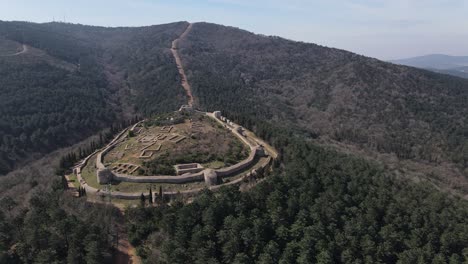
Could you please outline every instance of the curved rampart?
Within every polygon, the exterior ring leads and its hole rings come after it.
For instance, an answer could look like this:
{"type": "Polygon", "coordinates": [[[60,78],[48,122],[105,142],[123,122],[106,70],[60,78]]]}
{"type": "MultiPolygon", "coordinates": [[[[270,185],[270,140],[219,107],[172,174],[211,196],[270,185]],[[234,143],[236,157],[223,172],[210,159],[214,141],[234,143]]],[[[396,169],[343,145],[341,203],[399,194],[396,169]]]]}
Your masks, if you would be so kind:
{"type": "MultiPolygon", "coordinates": [[[[120,139],[121,139],[122,135],[127,132],[129,128],[126,128],[115,137],[104,149],[97,154],[96,161],[96,168],[99,169],[104,169],[106,168],[104,164],[103,163],[103,156],[112,149],[113,149],[120,139]]],[[[135,128],[138,123],[132,127],[132,131],[135,128]]]]}
{"type": "MultiPolygon", "coordinates": [[[[123,140],[122,136],[129,130],[134,130],[141,121],[130,128],[126,128],[113,139],[104,149],[95,151],[84,159],[77,167],[77,177],[82,187],[86,189],[87,193],[101,195],[109,195],[114,198],[125,199],[139,199],[141,196],[141,192],[135,193],[130,193],[115,191],[107,191],[90,186],[86,182],[81,175],[81,171],[86,165],[91,157],[96,156],[96,169],[105,169],[103,162],[104,155],[118,144],[119,140],[123,140]]],[[[205,180],[204,174],[205,170],[197,173],[193,173],[177,176],[135,176],[123,174],[112,173],[113,179],[118,181],[140,183],[163,183],[180,184],[201,181],[205,180]]],[[[232,166],[215,170],[216,175],[222,178],[236,174],[252,165],[256,157],[260,147],[256,140],[251,142],[238,132],[239,125],[232,124],[229,129],[245,144],[249,147],[251,152],[246,159],[232,166]]],[[[170,197],[181,195],[188,196],[194,195],[205,189],[215,191],[225,186],[238,184],[255,174],[260,169],[265,169],[270,165],[273,159],[270,155],[259,167],[245,173],[245,175],[227,183],[189,190],[173,192],[163,192],[163,196],[170,197]]],[[[224,126],[223,122],[210,113],[206,114],[224,126]]],[[[147,198],[149,194],[144,194],[147,198]]]]}
{"type": "Polygon", "coordinates": [[[251,152],[248,158],[236,164],[229,167],[219,169],[215,170],[215,171],[219,177],[225,177],[236,173],[248,167],[254,162],[256,155],[256,148],[251,147],[251,152]]]}
{"type": "MultiPolygon", "coordinates": [[[[266,161],[260,165],[260,167],[249,172],[244,175],[244,176],[230,182],[218,185],[182,191],[169,191],[163,192],[163,195],[170,198],[180,196],[190,196],[195,195],[204,190],[204,189],[208,189],[212,191],[216,191],[225,186],[236,185],[241,183],[245,180],[250,177],[260,168],[263,170],[267,168],[272,163],[272,157],[268,157],[266,161]]],[[[133,200],[140,199],[142,193],[130,193],[115,191],[108,192],[108,191],[101,190],[88,186],[87,186],[86,190],[88,193],[88,187],[92,193],[96,193],[98,195],[109,195],[113,198],[133,200]]],[[[148,193],[144,193],[145,198],[149,196],[148,193]]],[[[157,195],[154,193],[154,197],[157,195]]]]}
{"type": "Polygon", "coordinates": [[[173,192],[163,192],[163,195],[167,197],[174,197],[182,195],[185,196],[189,196],[198,194],[201,190],[208,189],[212,191],[216,191],[226,186],[236,185],[241,183],[254,174],[260,169],[264,170],[269,166],[271,165],[272,161],[272,157],[268,157],[265,162],[261,164],[258,168],[246,173],[245,175],[239,178],[229,182],[223,184],[215,185],[208,187],[194,189],[190,190],[173,192]]]}
{"type": "Polygon", "coordinates": [[[98,189],[90,186],[87,183],[82,177],[81,173],[82,169],[86,166],[90,158],[94,156],[99,150],[97,150],[95,151],[84,159],[83,160],[77,167],[77,174],[76,172],[77,178],[80,184],[86,191],[86,192],[91,194],[96,193],[99,191],[98,189]]]}

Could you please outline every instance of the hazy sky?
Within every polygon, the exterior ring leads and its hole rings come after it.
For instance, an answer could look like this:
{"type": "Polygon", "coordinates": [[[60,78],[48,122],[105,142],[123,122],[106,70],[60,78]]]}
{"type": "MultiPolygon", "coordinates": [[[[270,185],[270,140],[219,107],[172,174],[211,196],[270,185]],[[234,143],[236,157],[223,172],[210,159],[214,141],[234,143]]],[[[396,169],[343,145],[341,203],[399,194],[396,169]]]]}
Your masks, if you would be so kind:
{"type": "Polygon", "coordinates": [[[134,26],[158,24],[184,20],[192,22],[204,21],[239,27],[257,33],[272,35],[339,48],[382,59],[400,58],[435,53],[441,53],[455,55],[468,55],[468,0],[286,0],[167,0],[42,0],[0,0],[0,20],[24,20],[36,22],[61,21],[76,23],[109,26],[134,26]]]}

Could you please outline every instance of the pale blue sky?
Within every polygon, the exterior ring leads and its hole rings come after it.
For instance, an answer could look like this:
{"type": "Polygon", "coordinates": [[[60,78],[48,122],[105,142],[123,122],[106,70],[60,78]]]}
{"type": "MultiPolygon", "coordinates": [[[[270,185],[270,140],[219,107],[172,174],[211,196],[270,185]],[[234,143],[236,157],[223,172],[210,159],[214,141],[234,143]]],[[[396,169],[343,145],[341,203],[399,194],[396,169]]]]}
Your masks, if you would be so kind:
{"type": "Polygon", "coordinates": [[[68,22],[86,24],[108,26],[134,26],[158,24],[184,20],[192,22],[204,21],[239,27],[257,33],[272,35],[349,50],[361,54],[382,59],[391,59],[435,53],[441,53],[453,55],[468,55],[468,1],[464,0],[290,0],[286,1],[276,0],[122,0],[13,0],[0,0],[0,20],[23,20],[37,22],[45,22],[64,19],[68,22]]]}

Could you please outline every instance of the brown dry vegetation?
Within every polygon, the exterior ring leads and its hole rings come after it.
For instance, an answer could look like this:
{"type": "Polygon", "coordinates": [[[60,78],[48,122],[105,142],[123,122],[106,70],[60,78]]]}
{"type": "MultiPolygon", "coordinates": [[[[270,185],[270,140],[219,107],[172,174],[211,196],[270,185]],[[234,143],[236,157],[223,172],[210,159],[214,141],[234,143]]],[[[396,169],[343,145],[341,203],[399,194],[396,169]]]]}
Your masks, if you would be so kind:
{"type": "MultiPolygon", "coordinates": [[[[339,146],[343,151],[364,150],[355,153],[367,156],[392,155],[399,161],[409,160],[418,164],[439,167],[447,174],[438,176],[445,185],[453,184],[467,192],[468,174],[468,81],[409,67],[394,65],[341,50],[327,48],[313,44],[295,42],[279,38],[257,35],[235,28],[203,23],[195,23],[190,34],[180,42],[180,51],[193,92],[203,109],[221,108],[241,118],[254,115],[259,118],[268,119],[280,126],[292,128],[323,144],[339,146]]],[[[432,177],[430,171],[423,170],[427,177],[432,177]]],[[[387,159],[378,159],[385,163],[387,159]]]]}

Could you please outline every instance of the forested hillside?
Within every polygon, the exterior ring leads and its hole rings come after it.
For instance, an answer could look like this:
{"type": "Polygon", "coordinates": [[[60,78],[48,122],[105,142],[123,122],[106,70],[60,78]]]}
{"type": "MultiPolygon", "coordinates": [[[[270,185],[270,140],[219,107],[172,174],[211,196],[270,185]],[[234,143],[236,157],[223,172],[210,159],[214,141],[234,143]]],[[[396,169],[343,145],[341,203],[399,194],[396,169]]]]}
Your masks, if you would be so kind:
{"type": "Polygon", "coordinates": [[[235,28],[203,23],[195,23],[191,32],[181,43],[181,53],[194,94],[200,107],[204,109],[222,109],[232,114],[255,115],[289,127],[295,127],[324,142],[340,142],[357,146],[361,149],[379,153],[392,153],[402,160],[408,159],[439,165],[445,162],[453,162],[465,176],[460,188],[467,188],[468,166],[468,80],[448,76],[408,67],[394,65],[341,50],[322,47],[317,45],[258,35],[235,28]]]}
{"type": "Polygon", "coordinates": [[[85,64],[78,70],[68,70],[51,65],[45,60],[37,60],[32,54],[24,54],[14,57],[0,58],[0,74],[2,78],[0,86],[0,175],[14,167],[16,162],[32,156],[36,153],[47,153],[57,148],[73,144],[78,140],[95,133],[99,130],[111,124],[116,118],[116,114],[111,105],[106,104],[111,98],[108,82],[103,74],[99,74],[100,66],[92,62],[85,64]]]}
{"type": "MultiPolygon", "coordinates": [[[[189,204],[173,201],[170,206],[128,209],[126,213],[129,234],[140,255],[150,263],[460,263],[468,261],[468,206],[466,201],[438,190],[429,183],[408,181],[403,169],[392,170],[386,165],[361,158],[358,150],[347,155],[323,146],[338,143],[360,150],[394,155],[397,159],[413,161],[438,167],[444,172],[447,164],[455,164],[465,182],[468,163],[468,81],[412,68],[394,65],[339,50],[272,37],[261,36],[233,28],[197,22],[180,45],[181,58],[194,94],[195,106],[202,110],[221,110],[229,118],[252,130],[279,150],[280,156],[272,175],[253,189],[242,193],[232,187],[215,194],[206,192],[189,204]]],[[[0,175],[38,157],[75,143],[94,134],[94,138],[68,149],[66,153],[77,153],[102,140],[97,132],[116,123],[161,112],[175,110],[187,100],[170,50],[171,44],[188,27],[186,22],[135,28],[109,28],[57,23],[0,22],[0,175]]],[[[0,178],[0,263],[109,263],[117,240],[116,211],[64,195],[53,171],[61,153],[57,153],[0,178]]],[[[468,189],[463,183],[456,186],[465,194],[468,189]]],[[[69,166],[71,159],[60,159],[69,166]]]]}
{"type": "Polygon", "coordinates": [[[396,178],[375,164],[292,138],[290,133],[280,133],[280,129],[271,130],[272,126],[261,126],[260,131],[268,127],[270,139],[280,148],[285,168],[275,168],[275,175],[244,194],[233,188],[228,188],[216,194],[207,191],[190,204],[175,203],[167,207],[127,210],[127,221],[131,242],[138,246],[138,253],[151,263],[353,263],[461,263],[468,260],[468,204],[464,201],[439,192],[430,185],[410,183],[396,178]]]}
{"type": "Polygon", "coordinates": [[[182,22],[165,25],[137,28],[108,28],[56,23],[40,24],[21,22],[0,22],[0,73],[2,77],[0,84],[0,175],[6,173],[23,161],[51,151],[77,142],[122,119],[128,119],[138,114],[148,114],[176,109],[183,103],[184,95],[179,86],[179,77],[169,50],[172,40],[176,38],[187,24],[182,22]],[[28,47],[24,53],[13,56],[24,43],[28,47]]]}
{"type": "Polygon", "coordinates": [[[116,253],[113,249],[117,240],[117,226],[118,210],[112,207],[101,205],[87,204],[82,200],[63,195],[63,186],[60,180],[56,181],[50,180],[51,190],[35,194],[31,197],[29,206],[21,210],[17,209],[18,205],[12,198],[0,198],[0,264],[26,263],[112,263],[112,255],[116,253]]]}
{"type": "Polygon", "coordinates": [[[172,40],[182,32],[187,24],[182,22],[165,25],[139,28],[108,28],[56,23],[41,24],[17,22],[0,22],[0,137],[0,175],[23,165],[25,161],[37,161],[0,178],[0,263],[115,263],[116,249],[118,235],[116,223],[122,219],[113,208],[87,203],[82,199],[77,200],[63,193],[61,181],[55,182],[56,176],[54,171],[68,150],[79,153],[83,150],[91,149],[114,129],[97,135],[103,128],[118,128],[122,121],[154,113],[176,110],[184,101],[185,96],[169,50],[172,40]],[[92,135],[96,135],[66,151],[59,151],[92,135]]]}

